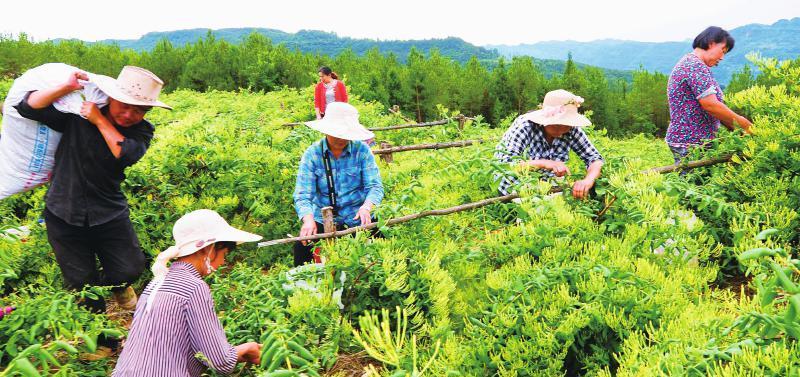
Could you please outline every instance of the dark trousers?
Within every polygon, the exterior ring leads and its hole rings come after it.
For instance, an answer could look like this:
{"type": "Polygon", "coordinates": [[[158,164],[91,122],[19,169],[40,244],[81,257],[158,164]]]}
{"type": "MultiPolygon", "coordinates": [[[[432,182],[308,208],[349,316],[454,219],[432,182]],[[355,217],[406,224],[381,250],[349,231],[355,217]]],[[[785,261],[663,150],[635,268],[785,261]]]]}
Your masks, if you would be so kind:
{"type": "MultiPolygon", "coordinates": [[[[104,224],[93,226],[75,226],[67,223],[45,208],[44,215],[49,243],[53,249],[67,288],[79,290],[88,285],[107,286],[119,286],[111,290],[120,291],[138,279],[145,267],[145,255],[140,245],[127,212],[104,224]],[[98,259],[102,269],[96,268],[98,259]]],[[[84,304],[95,313],[105,313],[106,303],[101,296],[98,300],[87,299],[84,304]]]]}
{"type": "MultiPolygon", "coordinates": [[[[295,242],[293,247],[294,261],[294,266],[300,266],[313,261],[313,249],[315,246],[313,242],[309,242],[306,246],[299,242],[295,242]]],[[[383,238],[382,233],[376,228],[369,229],[371,237],[376,238],[383,238]]],[[[324,228],[323,224],[317,222],[317,233],[324,233],[324,228]]],[[[336,224],[336,231],[346,230],[348,226],[336,224]]],[[[377,221],[372,218],[373,223],[377,221]]]]}
{"type": "MultiPolygon", "coordinates": [[[[137,279],[145,269],[145,255],[140,245],[127,212],[111,221],[97,226],[75,226],[65,222],[45,208],[44,215],[47,231],[48,240],[53,250],[67,288],[79,290],[88,285],[107,286],[118,286],[111,291],[122,291],[137,279]],[[97,267],[97,259],[100,263],[101,271],[97,267]]],[[[104,298],[100,296],[96,299],[86,298],[82,304],[94,313],[105,313],[106,305],[104,298]]],[[[98,344],[114,348],[119,344],[117,339],[98,338],[98,344]]]]}

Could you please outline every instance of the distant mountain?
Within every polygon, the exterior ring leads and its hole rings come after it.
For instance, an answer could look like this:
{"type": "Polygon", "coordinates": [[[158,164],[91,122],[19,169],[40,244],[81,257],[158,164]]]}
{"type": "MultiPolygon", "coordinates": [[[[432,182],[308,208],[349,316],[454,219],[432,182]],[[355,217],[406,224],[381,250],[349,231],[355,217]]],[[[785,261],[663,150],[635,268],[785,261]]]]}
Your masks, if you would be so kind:
{"type": "MultiPolygon", "coordinates": [[[[441,39],[413,40],[389,40],[357,39],[346,37],[340,37],[334,33],[311,30],[301,30],[296,33],[289,33],[275,29],[259,28],[230,28],[226,29],[211,30],[214,36],[232,43],[237,44],[244,40],[251,32],[257,32],[269,38],[276,44],[284,44],[291,49],[298,49],[304,52],[334,56],[349,48],[359,55],[377,46],[383,53],[394,53],[401,59],[405,59],[412,46],[426,53],[435,47],[442,54],[460,62],[467,62],[473,55],[483,61],[496,60],[499,56],[498,52],[470,44],[459,38],[452,37],[441,39]]],[[[181,46],[205,38],[210,29],[190,29],[184,30],[161,32],[150,32],[138,39],[132,40],[102,40],[97,43],[116,44],[123,48],[128,48],[139,51],[151,50],[160,40],[165,38],[175,45],[181,46]]]]}
{"type": "MultiPolygon", "coordinates": [[[[692,40],[677,42],[664,42],[656,43],[605,39],[588,42],[566,41],[550,41],[531,44],[512,45],[489,45],[484,47],[495,50],[505,56],[527,55],[542,59],[565,59],[570,51],[574,61],[601,67],[622,70],[634,70],[640,67],[668,74],[681,56],[691,51],[692,40]]],[[[724,61],[712,70],[722,85],[727,84],[733,72],[743,67],[747,62],[745,56],[751,52],[759,52],[762,56],[783,59],[793,59],[800,56],[800,17],[787,20],[781,20],[771,25],[751,24],[729,30],[736,42],[734,50],[726,56],[724,61]]]]}
{"type": "MultiPolygon", "coordinates": [[[[236,44],[242,42],[252,31],[266,36],[275,44],[284,43],[287,47],[309,53],[318,53],[330,56],[334,56],[349,48],[355,53],[360,55],[372,48],[376,47],[383,53],[394,53],[401,62],[405,60],[411,48],[415,47],[426,54],[432,49],[438,49],[441,54],[462,63],[467,62],[473,55],[492,69],[501,55],[495,50],[473,45],[459,38],[451,37],[443,39],[411,40],[387,40],[357,39],[346,37],[340,37],[336,34],[322,31],[302,30],[294,34],[274,29],[262,28],[233,28],[212,30],[202,28],[160,32],[150,32],[138,39],[130,40],[108,39],[91,43],[117,44],[120,48],[141,51],[151,50],[161,39],[168,39],[173,45],[180,46],[195,42],[206,37],[209,31],[217,38],[236,44]]],[[[547,77],[564,71],[565,64],[565,56],[554,59],[533,59],[547,77]]],[[[611,69],[603,69],[609,78],[620,78],[630,81],[632,76],[630,71],[611,69]]],[[[577,63],[578,67],[585,67],[586,64],[577,63]]]]}

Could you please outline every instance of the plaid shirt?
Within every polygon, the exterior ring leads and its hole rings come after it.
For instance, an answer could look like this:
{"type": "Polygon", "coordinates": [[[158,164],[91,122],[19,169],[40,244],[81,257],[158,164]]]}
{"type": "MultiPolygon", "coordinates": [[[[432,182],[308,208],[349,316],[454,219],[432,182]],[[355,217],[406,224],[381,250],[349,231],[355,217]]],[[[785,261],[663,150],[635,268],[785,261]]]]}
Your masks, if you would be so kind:
{"type": "Polygon", "coordinates": [[[334,220],[337,225],[358,226],[361,221],[352,219],[367,199],[374,205],[379,205],[384,195],[383,187],[378,168],[371,150],[365,143],[358,141],[349,142],[338,159],[334,158],[328,147],[325,137],[308,148],[305,152],[301,160],[294,193],[294,201],[297,214],[300,219],[309,214],[313,214],[316,222],[322,223],[321,208],[331,205],[330,201],[325,168],[323,162],[322,147],[330,156],[331,168],[333,173],[337,204],[337,215],[334,220]]]}
{"type": "MultiPolygon", "coordinates": [[[[552,144],[546,140],[543,126],[524,119],[520,116],[516,118],[496,148],[495,156],[500,162],[513,164],[520,159],[531,160],[541,159],[566,162],[569,158],[569,150],[572,149],[585,163],[587,168],[593,161],[604,160],[581,128],[575,127],[562,136],[553,140],[552,144]]],[[[514,186],[520,184],[516,176],[497,173],[494,180],[500,180],[499,191],[504,195],[509,194],[514,186]]],[[[545,176],[552,177],[553,173],[549,171],[544,171],[545,176]]]]}

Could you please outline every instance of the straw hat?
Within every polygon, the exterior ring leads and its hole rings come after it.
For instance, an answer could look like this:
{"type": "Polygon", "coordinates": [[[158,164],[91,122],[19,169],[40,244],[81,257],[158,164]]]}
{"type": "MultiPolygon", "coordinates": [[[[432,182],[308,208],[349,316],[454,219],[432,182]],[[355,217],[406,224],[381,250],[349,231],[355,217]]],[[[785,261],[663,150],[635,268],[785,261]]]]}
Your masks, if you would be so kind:
{"type": "Polygon", "coordinates": [[[168,272],[167,264],[170,260],[193,254],[207,246],[219,242],[235,242],[239,244],[246,242],[254,242],[260,240],[261,236],[243,231],[232,227],[216,212],[208,209],[201,209],[189,213],[178,219],[173,227],[173,234],[175,245],[160,253],[151,267],[154,277],[154,284],[146,304],[146,311],[149,311],[153,304],[155,296],[163,283],[168,272]]]}
{"type": "Polygon", "coordinates": [[[95,83],[101,91],[110,97],[127,104],[141,106],[150,106],[166,108],[171,110],[171,107],[162,102],[158,101],[158,97],[163,86],[163,81],[150,71],[139,67],[131,66],[125,66],[121,71],[117,79],[102,75],[92,74],[89,75],[90,81],[95,83]]]}
{"type": "Polygon", "coordinates": [[[327,105],[324,118],[314,121],[304,122],[308,127],[328,135],[342,139],[349,140],[367,140],[375,137],[374,133],[368,130],[358,122],[359,117],[358,110],[350,104],[342,102],[335,102],[327,105]]]}
{"type": "Polygon", "coordinates": [[[545,126],[552,125],[565,125],[573,127],[583,127],[591,125],[590,120],[578,112],[578,108],[584,102],[583,98],[563,89],[558,89],[547,93],[544,98],[541,109],[523,115],[523,119],[545,126]]]}
{"type": "Polygon", "coordinates": [[[189,213],[180,218],[175,224],[173,228],[173,235],[175,242],[176,253],[171,258],[177,258],[195,253],[197,251],[213,243],[226,241],[235,242],[239,244],[246,242],[252,242],[260,240],[261,236],[243,231],[232,227],[216,212],[208,209],[201,209],[189,213]]]}

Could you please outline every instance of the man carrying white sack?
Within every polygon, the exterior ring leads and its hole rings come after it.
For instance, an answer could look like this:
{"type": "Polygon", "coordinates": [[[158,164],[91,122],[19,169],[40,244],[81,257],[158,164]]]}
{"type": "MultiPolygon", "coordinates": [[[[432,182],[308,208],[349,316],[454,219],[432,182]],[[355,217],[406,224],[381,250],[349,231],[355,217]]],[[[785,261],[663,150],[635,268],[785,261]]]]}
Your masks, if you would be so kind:
{"type": "MultiPolygon", "coordinates": [[[[125,66],[116,80],[111,77],[74,72],[67,82],[52,88],[30,92],[15,108],[23,117],[40,122],[63,133],[56,155],[44,213],[48,237],[67,286],[76,290],[88,285],[116,286],[111,290],[122,308],[132,310],[136,304],[136,294],[129,285],[140,276],[145,267],[145,256],[130,221],[128,203],[119,186],[125,178],[124,169],[138,162],[146,152],[153,136],[154,128],[143,116],[153,107],[172,108],[157,100],[163,83],[156,75],[142,68],[125,66]],[[52,104],[59,98],[83,87],[78,80],[88,80],[92,82],[109,97],[108,106],[100,109],[93,102],[84,102],[80,112],[82,116],[58,111],[52,104]],[[96,259],[100,260],[101,272],[96,268],[96,259]]],[[[102,348],[97,357],[109,356],[119,341],[101,338],[98,343],[102,348]]],[[[105,300],[101,297],[95,300],[86,298],[84,304],[94,311],[102,314],[106,309],[105,300]]]]}
{"type": "MultiPolygon", "coordinates": [[[[27,70],[24,74],[15,79],[7,94],[2,111],[3,115],[0,133],[0,200],[35,188],[49,182],[55,160],[54,156],[62,134],[36,121],[22,117],[13,106],[17,104],[30,92],[50,88],[65,82],[78,68],[62,63],[48,63],[27,70]]],[[[107,105],[108,97],[97,88],[95,84],[83,81],[84,88],[79,91],[74,91],[56,100],[52,105],[61,112],[79,115],[84,101],[90,101],[101,107],[107,105]]]]}

